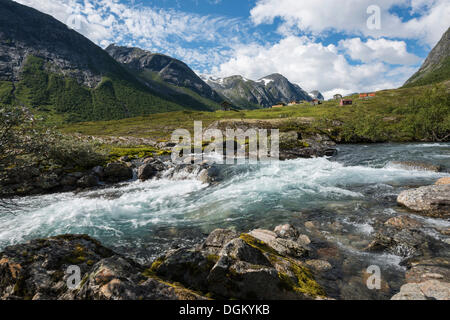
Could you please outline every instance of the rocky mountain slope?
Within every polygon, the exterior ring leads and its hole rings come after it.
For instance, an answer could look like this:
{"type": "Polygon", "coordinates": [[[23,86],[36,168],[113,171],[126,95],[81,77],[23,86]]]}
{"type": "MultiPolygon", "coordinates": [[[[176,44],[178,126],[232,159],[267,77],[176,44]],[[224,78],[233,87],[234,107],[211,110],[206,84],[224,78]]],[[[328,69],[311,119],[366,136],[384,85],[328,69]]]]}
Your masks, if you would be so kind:
{"type": "Polygon", "coordinates": [[[310,95],[297,85],[292,83],[282,75],[278,74],[273,74],[262,78],[257,81],[250,80],[238,75],[225,78],[205,78],[206,82],[215,90],[229,100],[235,105],[242,108],[267,108],[278,103],[288,103],[292,101],[312,101],[310,95]]]}
{"type": "Polygon", "coordinates": [[[210,99],[209,104],[217,107],[224,100],[191,69],[185,63],[181,61],[165,55],[151,52],[137,48],[118,46],[111,44],[106,50],[114,59],[126,67],[134,74],[151,86],[154,79],[161,85],[163,83],[173,85],[165,90],[169,90],[171,88],[181,94],[186,94],[191,96],[191,100],[197,98],[198,104],[204,104],[205,100],[198,99],[199,96],[205,99],[210,99]],[[181,87],[186,90],[180,90],[181,87]]]}
{"type": "Polygon", "coordinates": [[[102,120],[117,119],[153,113],[188,109],[207,110],[207,107],[190,104],[176,96],[161,92],[143,83],[112,58],[109,54],[86,38],[50,16],[33,9],[9,0],[0,0],[0,103],[12,103],[32,107],[41,114],[53,119],[74,121],[89,120],[102,120]]]}
{"type": "Polygon", "coordinates": [[[324,97],[318,90],[314,90],[309,93],[309,96],[310,94],[311,98],[316,99],[323,101],[326,99],[324,97]]]}
{"type": "Polygon", "coordinates": [[[417,73],[412,76],[405,84],[405,87],[409,87],[425,85],[439,82],[444,81],[450,79],[450,27],[444,34],[442,38],[430,53],[422,66],[417,73]]]}

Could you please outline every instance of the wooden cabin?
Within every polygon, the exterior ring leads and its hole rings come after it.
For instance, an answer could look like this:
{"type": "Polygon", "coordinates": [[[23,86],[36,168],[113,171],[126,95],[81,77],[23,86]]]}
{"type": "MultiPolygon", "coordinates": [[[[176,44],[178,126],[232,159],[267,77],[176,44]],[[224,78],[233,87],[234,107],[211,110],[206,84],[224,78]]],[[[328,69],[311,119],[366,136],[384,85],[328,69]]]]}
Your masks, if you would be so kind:
{"type": "Polygon", "coordinates": [[[286,104],[284,103],[280,103],[276,105],[271,106],[273,107],[271,108],[281,108],[286,106],[286,104]]]}
{"type": "Polygon", "coordinates": [[[349,99],[342,99],[340,102],[340,106],[344,106],[353,105],[353,100],[349,99]]]}

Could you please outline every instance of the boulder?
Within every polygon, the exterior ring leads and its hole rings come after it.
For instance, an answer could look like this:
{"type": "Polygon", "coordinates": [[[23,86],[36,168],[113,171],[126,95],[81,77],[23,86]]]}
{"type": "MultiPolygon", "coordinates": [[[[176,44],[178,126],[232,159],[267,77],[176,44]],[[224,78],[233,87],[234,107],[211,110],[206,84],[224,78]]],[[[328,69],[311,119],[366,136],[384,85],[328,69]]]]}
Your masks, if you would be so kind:
{"type": "Polygon", "coordinates": [[[429,242],[433,242],[434,240],[419,230],[413,229],[400,229],[392,227],[388,227],[379,231],[375,236],[374,240],[364,249],[369,252],[387,252],[399,256],[406,258],[404,259],[425,255],[429,250],[429,242]]]}
{"type": "Polygon", "coordinates": [[[164,279],[180,282],[186,286],[204,292],[208,292],[214,297],[220,298],[255,299],[312,299],[325,296],[325,292],[316,281],[308,268],[292,256],[302,257],[307,250],[294,240],[277,237],[276,233],[268,230],[255,230],[248,234],[239,235],[230,230],[217,229],[210,234],[203,244],[193,249],[183,249],[173,250],[155,261],[150,269],[151,272],[164,279]]]}
{"type": "Polygon", "coordinates": [[[436,257],[429,259],[420,259],[410,262],[410,267],[405,276],[406,284],[402,286],[400,292],[393,296],[391,300],[450,300],[450,257],[436,257]]]}
{"type": "Polygon", "coordinates": [[[440,216],[448,216],[450,213],[450,185],[433,185],[404,191],[398,196],[397,201],[399,204],[404,206],[413,211],[426,215],[442,217],[440,216]]]}
{"type": "Polygon", "coordinates": [[[298,232],[292,225],[286,224],[285,225],[281,225],[276,227],[274,231],[279,238],[280,238],[293,239],[291,238],[297,239],[299,236],[298,232]]]}
{"type": "Polygon", "coordinates": [[[446,185],[450,184],[450,177],[445,177],[440,179],[434,184],[437,185],[446,185]]]}
{"type": "Polygon", "coordinates": [[[77,181],[77,186],[81,188],[88,188],[95,187],[99,185],[99,181],[98,177],[93,174],[89,174],[84,176],[77,181]]]}
{"type": "Polygon", "coordinates": [[[228,229],[217,229],[211,232],[203,244],[200,245],[200,249],[206,251],[210,254],[218,255],[224,246],[225,244],[240,236],[232,230],[228,229]]]}
{"type": "Polygon", "coordinates": [[[422,224],[418,221],[414,219],[407,216],[397,216],[399,217],[395,217],[391,218],[385,222],[386,227],[387,226],[392,227],[399,229],[416,229],[422,226],[422,224]]]}
{"type": "Polygon", "coordinates": [[[323,260],[319,260],[313,259],[315,260],[307,260],[306,263],[307,266],[312,268],[313,269],[321,272],[328,271],[332,269],[332,265],[327,261],[323,260]]]}
{"type": "Polygon", "coordinates": [[[104,247],[97,241],[85,235],[65,235],[46,239],[34,240],[24,244],[8,247],[0,255],[0,299],[27,300],[31,299],[36,300],[140,300],[144,299],[159,300],[170,300],[177,299],[188,300],[205,298],[181,286],[161,281],[145,273],[144,267],[104,247]],[[69,266],[76,266],[80,268],[80,282],[75,289],[69,289],[67,285],[70,275],[67,271],[69,266]]]}
{"type": "Polygon", "coordinates": [[[101,179],[103,179],[104,175],[104,168],[101,166],[97,166],[92,169],[92,173],[94,174],[101,179]]]}
{"type": "Polygon", "coordinates": [[[60,180],[60,182],[61,186],[66,187],[72,187],[76,185],[78,180],[78,179],[69,175],[65,176],[60,180]]]}
{"type": "Polygon", "coordinates": [[[138,178],[142,181],[144,181],[152,179],[156,177],[161,177],[166,170],[168,170],[168,166],[165,163],[158,159],[151,158],[147,158],[146,160],[145,158],[143,165],[141,165],[138,169],[138,178]]]}
{"type": "Polygon", "coordinates": [[[133,178],[133,173],[132,169],[125,164],[123,163],[109,163],[104,170],[104,177],[105,181],[112,183],[127,181],[133,178]]]}
{"type": "Polygon", "coordinates": [[[301,133],[292,131],[280,134],[280,160],[286,160],[300,158],[309,158],[329,156],[333,156],[337,154],[336,143],[332,141],[327,135],[316,134],[305,138],[303,138],[301,133]]]}
{"type": "Polygon", "coordinates": [[[198,178],[201,182],[209,184],[215,182],[219,180],[220,172],[218,168],[214,167],[211,167],[203,169],[200,173],[199,172],[198,178]]]}

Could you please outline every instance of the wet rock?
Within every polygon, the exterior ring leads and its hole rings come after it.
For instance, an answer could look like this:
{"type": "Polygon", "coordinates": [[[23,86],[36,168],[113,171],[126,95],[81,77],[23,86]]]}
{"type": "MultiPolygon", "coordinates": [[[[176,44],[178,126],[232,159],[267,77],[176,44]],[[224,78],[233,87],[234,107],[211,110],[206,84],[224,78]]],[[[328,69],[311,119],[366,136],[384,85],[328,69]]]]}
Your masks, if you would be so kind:
{"type": "Polygon", "coordinates": [[[414,229],[401,229],[400,231],[396,228],[388,227],[382,230],[381,230],[375,235],[375,239],[371,242],[365,250],[371,252],[386,252],[406,258],[421,256],[425,254],[429,251],[429,241],[434,241],[429,236],[425,235],[422,231],[414,229]]]}
{"type": "Polygon", "coordinates": [[[149,158],[145,160],[143,165],[139,167],[138,172],[138,176],[139,180],[144,181],[152,179],[156,177],[161,177],[164,171],[168,169],[167,165],[159,159],[158,159],[149,158]]]}
{"type": "Polygon", "coordinates": [[[405,278],[408,283],[417,283],[422,282],[428,280],[441,280],[446,282],[450,282],[450,258],[446,257],[433,257],[435,258],[426,259],[422,258],[410,261],[409,266],[410,267],[406,273],[405,278]]]}
{"type": "Polygon", "coordinates": [[[394,162],[390,162],[395,166],[398,166],[402,168],[412,170],[425,171],[440,172],[443,168],[440,166],[427,163],[408,161],[392,161],[394,162]]]}
{"type": "Polygon", "coordinates": [[[450,300],[450,283],[433,280],[429,280],[421,283],[409,283],[401,287],[400,292],[392,297],[392,300],[450,300]]]}
{"type": "Polygon", "coordinates": [[[151,162],[149,162],[139,167],[138,172],[138,176],[139,180],[144,181],[151,179],[157,176],[158,172],[158,171],[155,167],[151,162]]]}
{"type": "Polygon", "coordinates": [[[60,185],[59,181],[59,177],[54,173],[48,173],[40,175],[36,180],[35,179],[34,185],[36,188],[44,190],[50,190],[55,188],[59,186],[60,185]]]}
{"type": "Polygon", "coordinates": [[[145,273],[144,267],[115,253],[104,247],[97,241],[85,235],[65,235],[46,239],[34,240],[25,244],[8,247],[0,255],[0,299],[68,300],[129,300],[154,299],[158,300],[187,299],[203,299],[203,297],[179,285],[175,285],[156,279],[145,273]],[[76,289],[72,290],[67,287],[68,273],[66,273],[69,266],[79,266],[81,273],[81,281],[76,289]]]}
{"type": "Polygon", "coordinates": [[[399,216],[390,219],[385,222],[386,227],[387,226],[392,227],[399,229],[416,229],[422,226],[422,224],[418,221],[414,219],[407,216],[399,216]]]}
{"type": "Polygon", "coordinates": [[[266,244],[282,255],[296,258],[305,257],[309,254],[309,250],[304,243],[295,240],[288,239],[278,238],[276,233],[271,231],[258,229],[250,232],[249,235],[266,244]]]}
{"type": "Polygon", "coordinates": [[[214,297],[223,298],[252,299],[311,299],[326,295],[324,291],[317,283],[308,269],[298,261],[289,257],[298,248],[305,250],[295,241],[276,237],[276,233],[266,230],[254,230],[252,234],[243,234],[239,236],[232,231],[219,229],[212,232],[203,244],[193,249],[180,249],[172,251],[154,262],[151,269],[154,273],[162,278],[180,282],[186,286],[194,288],[203,292],[210,292],[214,297]],[[265,239],[267,243],[255,237],[256,236],[265,239]]]}
{"type": "Polygon", "coordinates": [[[450,184],[450,177],[445,177],[440,179],[434,184],[437,185],[446,185],[450,184]]]}
{"type": "Polygon", "coordinates": [[[399,293],[392,297],[393,300],[450,300],[450,257],[435,257],[430,259],[417,259],[410,262],[409,269],[406,273],[405,278],[407,283],[401,287],[401,289],[399,293]]]}
{"type": "Polygon", "coordinates": [[[81,178],[77,181],[77,186],[83,188],[88,188],[95,187],[99,185],[99,181],[98,177],[92,174],[88,175],[87,175],[81,178]]]}
{"type": "Polygon", "coordinates": [[[113,183],[121,182],[129,180],[133,178],[133,173],[132,169],[125,164],[123,163],[109,163],[104,170],[104,177],[105,181],[113,183]]]}
{"type": "Polygon", "coordinates": [[[97,166],[92,169],[92,173],[94,174],[101,179],[103,179],[104,175],[104,168],[101,166],[97,166]]]}
{"type": "Polygon", "coordinates": [[[77,178],[67,175],[62,178],[60,182],[61,186],[66,187],[72,187],[76,185],[78,180],[77,179],[77,178]]]}
{"type": "Polygon", "coordinates": [[[201,182],[209,184],[220,180],[219,179],[220,171],[215,167],[211,167],[203,169],[200,173],[199,172],[198,178],[201,182]]]}
{"type": "Polygon", "coordinates": [[[200,247],[201,250],[204,250],[211,254],[218,255],[226,243],[230,242],[233,239],[237,238],[239,235],[232,230],[226,229],[216,229],[209,235],[205,241],[200,247]]]}
{"type": "Polygon", "coordinates": [[[317,134],[303,139],[302,134],[295,131],[280,133],[280,160],[286,160],[300,158],[309,158],[329,156],[333,156],[337,154],[336,144],[326,135],[317,134]]]}
{"type": "Polygon", "coordinates": [[[241,238],[233,240],[226,245],[221,253],[220,259],[211,271],[208,279],[210,283],[210,290],[213,290],[217,295],[225,297],[235,297],[239,299],[309,299],[324,295],[323,291],[320,287],[314,280],[308,269],[303,267],[292,260],[287,259],[277,255],[272,248],[249,235],[243,235],[241,238]]]}
{"type": "Polygon", "coordinates": [[[332,269],[332,265],[327,261],[323,260],[307,260],[306,263],[307,266],[313,268],[313,269],[321,272],[328,271],[332,269]]]}
{"type": "Polygon", "coordinates": [[[292,225],[286,224],[285,225],[281,225],[276,227],[274,231],[276,233],[277,237],[281,238],[292,239],[292,238],[297,239],[299,236],[299,234],[297,230],[292,225]]]}
{"type": "Polygon", "coordinates": [[[403,191],[398,197],[397,202],[411,210],[418,212],[424,215],[437,216],[446,216],[450,215],[450,185],[437,185],[429,186],[403,191]]]}
{"type": "Polygon", "coordinates": [[[305,222],[305,227],[308,229],[313,230],[317,229],[317,228],[314,221],[309,221],[305,222]]]}

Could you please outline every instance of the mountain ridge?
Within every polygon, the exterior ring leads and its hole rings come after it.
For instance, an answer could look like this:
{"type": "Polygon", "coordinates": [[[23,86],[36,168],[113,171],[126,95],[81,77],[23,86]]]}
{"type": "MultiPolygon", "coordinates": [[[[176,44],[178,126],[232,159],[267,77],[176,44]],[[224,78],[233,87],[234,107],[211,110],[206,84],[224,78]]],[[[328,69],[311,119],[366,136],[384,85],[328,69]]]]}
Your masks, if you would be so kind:
{"type": "Polygon", "coordinates": [[[207,107],[187,104],[175,95],[168,95],[144,84],[101,48],[85,37],[49,15],[10,0],[0,0],[0,84],[0,103],[17,104],[31,108],[45,118],[56,122],[71,121],[111,120],[162,112],[185,110],[209,110],[207,107]]]}
{"type": "Polygon", "coordinates": [[[187,64],[182,61],[166,55],[158,53],[154,53],[140,48],[132,47],[118,46],[112,43],[105,50],[113,58],[127,68],[139,78],[146,82],[156,79],[174,86],[184,88],[192,91],[196,94],[217,104],[223,102],[223,98],[199,77],[187,64]]]}
{"type": "Polygon", "coordinates": [[[255,81],[244,77],[240,75],[235,75],[223,78],[203,77],[207,84],[220,94],[229,100],[235,105],[242,108],[247,108],[254,109],[263,107],[268,108],[277,103],[288,103],[292,101],[311,101],[312,99],[306,91],[296,84],[292,83],[281,74],[275,73],[261,78],[255,81]]]}
{"type": "Polygon", "coordinates": [[[406,81],[403,87],[411,87],[431,84],[444,81],[450,79],[450,28],[448,28],[434,48],[433,48],[420,68],[411,78],[406,81]]]}

